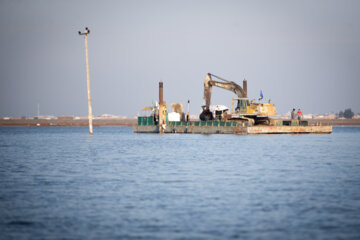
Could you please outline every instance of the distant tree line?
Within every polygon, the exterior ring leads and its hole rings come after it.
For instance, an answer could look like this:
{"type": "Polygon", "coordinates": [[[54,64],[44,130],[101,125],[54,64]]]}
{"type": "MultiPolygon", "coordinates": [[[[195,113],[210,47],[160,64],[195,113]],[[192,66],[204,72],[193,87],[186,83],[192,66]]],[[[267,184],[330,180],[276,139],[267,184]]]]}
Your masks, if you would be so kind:
{"type": "Polygon", "coordinates": [[[351,109],[352,108],[348,108],[343,111],[340,111],[338,114],[339,119],[340,118],[344,118],[349,119],[353,118],[354,114],[351,109]]]}

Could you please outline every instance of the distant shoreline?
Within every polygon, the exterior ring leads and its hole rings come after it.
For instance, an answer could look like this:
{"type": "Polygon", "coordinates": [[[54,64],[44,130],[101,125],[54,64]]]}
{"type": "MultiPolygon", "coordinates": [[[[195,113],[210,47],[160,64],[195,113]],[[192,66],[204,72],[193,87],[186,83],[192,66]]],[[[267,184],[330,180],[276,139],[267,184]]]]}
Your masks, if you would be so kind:
{"type": "MultiPolygon", "coordinates": [[[[88,126],[88,119],[52,119],[48,120],[44,119],[12,119],[6,120],[0,119],[0,126],[88,126]]],[[[322,125],[345,126],[360,126],[360,119],[311,119],[307,121],[309,121],[309,125],[321,124],[322,125]]],[[[93,126],[132,126],[137,123],[137,119],[93,119],[93,126]]]]}
{"type": "Polygon", "coordinates": [[[316,123],[320,123],[323,125],[343,126],[360,126],[360,119],[309,119],[308,121],[310,126],[311,125],[315,125],[316,123]]]}
{"type": "MultiPolygon", "coordinates": [[[[0,126],[88,126],[88,120],[86,119],[48,119],[50,120],[44,119],[13,119],[5,120],[1,119],[0,122],[0,126]]],[[[93,121],[93,125],[96,126],[131,126],[136,124],[138,120],[134,119],[94,119],[93,121]]]]}

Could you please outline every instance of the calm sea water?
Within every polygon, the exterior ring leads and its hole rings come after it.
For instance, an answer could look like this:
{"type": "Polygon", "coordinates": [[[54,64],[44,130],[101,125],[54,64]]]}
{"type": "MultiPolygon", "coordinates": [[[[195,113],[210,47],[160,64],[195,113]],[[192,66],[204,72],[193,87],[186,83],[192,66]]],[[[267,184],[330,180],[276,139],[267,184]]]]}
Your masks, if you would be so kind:
{"type": "Polygon", "coordinates": [[[228,135],[134,134],[129,127],[95,127],[93,136],[89,136],[87,127],[1,127],[0,135],[0,239],[360,239],[360,127],[335,127],[331,135],[274,135],[256,136],[228,135]]]}

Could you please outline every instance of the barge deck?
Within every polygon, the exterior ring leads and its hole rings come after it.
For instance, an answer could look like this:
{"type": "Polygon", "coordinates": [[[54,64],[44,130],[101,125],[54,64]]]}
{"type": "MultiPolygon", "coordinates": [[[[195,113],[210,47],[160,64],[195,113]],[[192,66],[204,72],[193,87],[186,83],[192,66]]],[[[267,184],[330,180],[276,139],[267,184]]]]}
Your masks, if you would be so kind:
{"type": "Polygon", "coordinates": [[[234,121],[229,122],[213,121],[207,121],[203,122],[201,121],[179,122],[169,122],[165,125],[159,126],[158,124],[154,123],[152,117],[139,117],[137,125],[133,126],[133,131],[136,133],[160,133],[160,129],[161,127],[164,133],[177,133],[200,134],[238,134],[242,135],[251,134],[328,134],[332,132],[332,126],[308,126],[307,121],[299,121],[295,120],[291,121],[283,121],[277,120],[274,125],[266,126],[268,125],[263,125],[247,126],[243,123],[234,121]]]}

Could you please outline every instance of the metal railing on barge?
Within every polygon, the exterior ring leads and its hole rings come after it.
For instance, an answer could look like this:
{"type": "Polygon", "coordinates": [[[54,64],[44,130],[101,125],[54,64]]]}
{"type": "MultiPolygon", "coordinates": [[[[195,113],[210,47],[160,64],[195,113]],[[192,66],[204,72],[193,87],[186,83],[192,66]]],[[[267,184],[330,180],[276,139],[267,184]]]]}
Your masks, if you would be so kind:
{"type": "MultiPolygon", "coordinates": [[[[238,125],[240,125],[242,124],[234,121],[225,122],[219,121],[166,121],[167,125],[172,126],[219,126],[230,127],[234,127],[238,125]]],[[[138,126],[150,126],[159,125],[154,121],[153,117],[138,117],[138,126]]]]}

